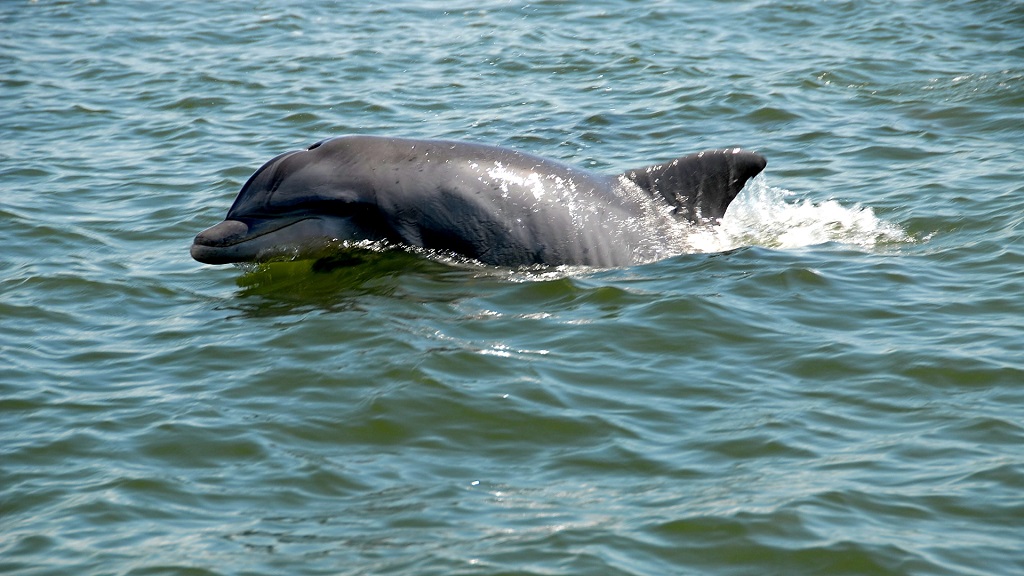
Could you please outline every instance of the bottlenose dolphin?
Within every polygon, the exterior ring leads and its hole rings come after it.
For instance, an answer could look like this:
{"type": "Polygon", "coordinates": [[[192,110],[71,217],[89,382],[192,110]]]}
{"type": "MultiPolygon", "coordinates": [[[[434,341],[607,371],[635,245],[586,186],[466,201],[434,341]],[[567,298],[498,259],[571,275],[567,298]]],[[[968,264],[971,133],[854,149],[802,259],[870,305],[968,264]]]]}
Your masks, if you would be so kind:
{"type": "Polygon", "coordinates": [[[716,224],[746,182],[764,169],[767,160],[755,153],[737,149],[707,151],[615,175],[600,175],[515,150],[473,143],[355,135],[322,140],[304,150],[282,153],[259,168],[242,187],[224,221],[196,235],[190,252],[194,260],[215,264],[315,257],[337,241],[380,241],[453,253],[490,265],[513,266],[537,264],[554,265],[623,266],[651,259],[652,249],[680,222],[716,224]]]}

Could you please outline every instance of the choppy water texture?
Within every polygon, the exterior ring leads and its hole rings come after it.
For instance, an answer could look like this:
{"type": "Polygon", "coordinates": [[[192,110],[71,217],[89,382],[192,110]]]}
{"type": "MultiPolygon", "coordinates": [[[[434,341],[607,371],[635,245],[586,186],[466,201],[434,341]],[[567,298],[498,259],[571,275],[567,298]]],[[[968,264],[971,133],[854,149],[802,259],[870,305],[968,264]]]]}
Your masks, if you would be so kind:
{"type": "Polygon", "coordinates": [[[265,2],[39,2],[0,4],[0,155],[3,195],[0,205],[0,573],[38,574],[1024,574],[1024,159],[1024,3],[1015,0],[587,2],[265,2]],[[192,235],[221,219],[246,176],[275,154],[345,133],[457,138],[513,147],[598,171],[613,172],[707,148],[742,146],[766,154],[770,166],[737,200],[719,231],[694,238],[695,252],[621,270],[500,270],[397,253],[370,253],[334,269],[297,261],[248,269],[199,265],[187,255],[192,235]]]}

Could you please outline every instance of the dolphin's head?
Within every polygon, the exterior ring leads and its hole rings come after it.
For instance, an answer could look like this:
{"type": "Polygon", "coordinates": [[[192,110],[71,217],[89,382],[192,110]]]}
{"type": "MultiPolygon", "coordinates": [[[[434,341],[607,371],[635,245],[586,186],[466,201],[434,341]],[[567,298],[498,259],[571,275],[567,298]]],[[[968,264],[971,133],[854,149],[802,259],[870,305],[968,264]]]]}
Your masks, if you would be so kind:
{"type": "Polygon", "coordinates": [[[195,260],[210,264],[263,261],[285,257],[296,258],[320,251],[335,240],[373,240],[381,238],[373,199],[359,193],[367,187],[358,185],[358,175],[353,173],[352,163],[346,161],[345,151],[337,146],[322,146],[318,142],[308,149],[281,154],[265,164],[253,174],[239,192],[224,221],[198,234],[191,248],[191,255],[195,260]]]}

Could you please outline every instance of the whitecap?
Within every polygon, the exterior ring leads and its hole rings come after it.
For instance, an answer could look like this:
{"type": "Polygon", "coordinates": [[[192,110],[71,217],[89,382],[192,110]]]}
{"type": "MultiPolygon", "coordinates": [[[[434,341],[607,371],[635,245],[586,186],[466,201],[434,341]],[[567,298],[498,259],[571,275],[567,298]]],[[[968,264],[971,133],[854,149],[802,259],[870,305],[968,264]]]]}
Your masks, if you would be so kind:
{"type": "Polygon", "coordinates": [[[832,199],[817,203],[807,199],[795,202],[786,201],[795,194],[785,189],[768,185],[762,175],[751,181],[731,205],[718,227],[699,227],[688,235],[687,242],[692,252],[721,252],[745,246],[760,246],[772,248],[791,249],[833,242],[867,249],[882,244],[907,242],[911,239],[901,226],[878,217],[872,208],[858,205],[848,206],[832,199]]]}

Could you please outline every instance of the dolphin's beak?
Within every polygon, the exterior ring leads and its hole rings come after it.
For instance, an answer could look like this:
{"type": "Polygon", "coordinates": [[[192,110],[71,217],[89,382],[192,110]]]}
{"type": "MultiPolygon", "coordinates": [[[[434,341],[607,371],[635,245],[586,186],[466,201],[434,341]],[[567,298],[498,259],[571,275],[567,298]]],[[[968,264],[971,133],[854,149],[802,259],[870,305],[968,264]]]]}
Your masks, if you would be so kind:
{"type": "Polygon", "coordinates": [[[198,234],[195,238],[190,251],[192,257],[197,261],[208,264],[223,264],[241,261],[239,257],[241,251],[237,249],[238,244],[242,243],[252,236],[248,225],[238,220],[226,220],[198,234]]]}
{"type": "Polygon", "coordinates": [[[241,221],[228,219],[230,220],[225,220],[214,226],[198,234],[195,239],[195,243],[207,246],[227,246],[235,244],[250,236],[249,231],[249,226],[241,221]]]}
{"type": "Polygon", "coordinates": [[[273,256],[273,252],[286,253],[292,243],[298,244],[304,237],[309,224],[320,219],[302,216],[294,218],[243,220],[228,219],[200,233],[195,237],[190,253],[195,260],[209,264],[223,264],[240,262],[257,261],[273,256]],[[303,228],[298,235],[290,234],[297,228],[303,228]],[[306,222],[307,226],[294,226],[306,222]]]}
{"type": "Polygon", "coordinates": [[[287,257],[295,258],[303,254],[322,250],[331,240],[353,238],[353,231],[346,219],[303,215],[295,217],[260,219],[228,219],[200,233],[195,237],[190,253],[195,260],[208,264],[224,264],[242,262],[265,261],[276,258],[287,257]]]}

